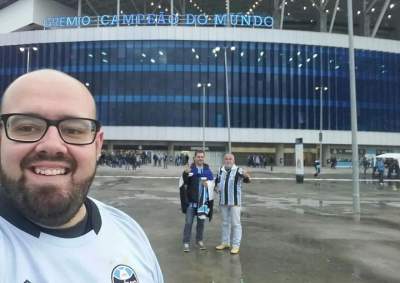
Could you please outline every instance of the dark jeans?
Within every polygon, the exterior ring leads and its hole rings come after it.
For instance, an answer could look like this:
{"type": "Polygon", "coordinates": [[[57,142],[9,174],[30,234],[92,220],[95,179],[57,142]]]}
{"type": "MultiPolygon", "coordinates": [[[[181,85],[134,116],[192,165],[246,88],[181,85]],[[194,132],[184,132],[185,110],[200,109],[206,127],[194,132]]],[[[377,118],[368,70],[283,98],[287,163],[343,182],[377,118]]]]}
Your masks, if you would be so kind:
{"type": "Polygon", "coordinates": [[[183,243],[190,243],[192,226],[194,221],[194,218],[197,218],[196,233],[196,241],[198,242],[203,240],[204,224],[204,220],[198,219],[196,216],[196,209],[192,207],[189,205],[186,212],[185,223],[183,234],[183,243]]]}
{"type": "Polygon", "coordinates": [[[379,182],[382,183],[383,183],[384,179],[384,172],[379,172],[379,182]]]}

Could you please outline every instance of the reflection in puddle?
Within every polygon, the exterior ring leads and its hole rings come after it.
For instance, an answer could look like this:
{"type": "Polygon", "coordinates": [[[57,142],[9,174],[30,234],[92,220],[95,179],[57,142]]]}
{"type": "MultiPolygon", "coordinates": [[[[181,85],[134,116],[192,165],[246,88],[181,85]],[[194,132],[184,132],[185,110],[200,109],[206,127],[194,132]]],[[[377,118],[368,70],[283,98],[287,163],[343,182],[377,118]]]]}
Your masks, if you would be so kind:
{"type": "MultiPolygon", "coordinates": [[[[230,255],[229,251],[210,251],[206,253],[194,253],[194,259],[196,263],[196,268],[200,273],[209,274],[208,280],[200,281],[203,282],[213,282],[217,283],[224,282],[246,282],[243,273],[240,255],[230,255]],[[215,266],[219,266],[216,273],[215,266]],[[214,270],[211,275],[210,270],[214,270]]],[[[199,281],[193,281],[196,282],[201,282],[199,281]]]]}
{"type": "Polygon", "coordinates": [[[400,182],[398,182],[388,181],[387,184],[389,188],[393,191],[397,191],[400,190],[400,182]]]}
{"type": "MultiPolygon", "coordinates": [[[[251,200],[245,206],[252,207],[262,207],[272,209],[276,208],[284,210],[290,210],[296,213],[300,214],[304,214],[304,209],[298,207],[300,206],[304,208],[304,207],[315,208],[319,209],[332,208],[342,208],[341,212],[347,212],[348,208],[352,206],[352,200],[327,200],[308,198],[304,198],[298,197],[294,198],[288,197],[274,197],[251,195],[247,195],[246,198],[251,200]]],[[[377,206],[380,208],[388,206],[395,207],[400,207],[400,202],[393,201],[387,200],[374,200],[364,199],[362,202],[363,205],[369,204],[370,205],[377,206]]]]}
{"type": "MultiPolygon", "coordinates": [[[[301,194],[295,193],[284,196],[269,196],[247,193],[244,197],[244,211],[246,207],[260,207],[270,209],[275,209],[288,210],[298,214],[302,214],[307,213],[307,208],[317,209],[324,213],[328,213],[329,215],[338,213],[343,214],[347,214],[352,212],[352,198],[339,197],[335,199],[324,199],[329,197],[329,191],[323,191],[319,182],[312,185],[317,192],[301,194]]],[[[372,196],[362,198],[362,205],[370,205],[379,208],[391,207],[400,208],[400,202],[390,198],[389,192],[400,191],[400,182],[387,182],[380,188],[379,192],[380,198],[378,199],[372,196]]],[[[180,203],[178,198],[175,193],[171,196],[168,192],[168,196],[162,195],[162,196],[145,192],[145,190],[134,190],[135,194],[125,195],[121,195],[114,200],[119,207],[127,205],[123,202],[133,199],[139,200],[160,201],[171,203],[178,205],[180,203]]],[[[218,204],[213,207],[218,213],[218,204]]],[[[329,189],[335,189],[333,186],[329,189]]],[[[164,195],[167,192],[163,191],[164,195]]]]}

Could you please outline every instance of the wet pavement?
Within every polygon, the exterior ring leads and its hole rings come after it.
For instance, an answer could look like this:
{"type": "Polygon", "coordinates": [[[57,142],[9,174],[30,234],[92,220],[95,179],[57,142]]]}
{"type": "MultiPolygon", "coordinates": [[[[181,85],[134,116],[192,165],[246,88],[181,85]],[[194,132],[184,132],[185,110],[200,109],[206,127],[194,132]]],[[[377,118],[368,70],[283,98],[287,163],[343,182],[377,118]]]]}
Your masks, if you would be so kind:
{"type": "Polygon", "coordinates": [[[201,251],[192,245],[190,253],[183,253],[181,240],[184,221],[184,216],[180,211],[177,184],[177,177],[182,168],[171,167],[164,169],[147,166],[134,172],[100,167],[91,191],[91,196],[126,212],[142,225],[147,234],[158,257],[166,282],[174,283],[187,282],[244,282],[248,283],[279,282],[313,283],[318,282],[400,282],[400,182],[387,182],[382,186],[370,180],[360,183],[362,213],[360,221],[353,220],[352,211],[352,191],[351,182],[347,180],[351,175],[351,170],[327,171],[321,177],[330,180],[321,180],[312,178],[312,169],[306,169],[308,175],[304,184],[297,184],[292,180],[294,168],[276,168],[275,172],[252,169],[255,180],[245,187],[242,212],[243,236],[240,255],[230,255],[228,251],[218,252],[214,247],[219,244],[221,219],[218,210],[211,223],[207,222],[205,230],[205,243],[209,250],[201,251]]]}

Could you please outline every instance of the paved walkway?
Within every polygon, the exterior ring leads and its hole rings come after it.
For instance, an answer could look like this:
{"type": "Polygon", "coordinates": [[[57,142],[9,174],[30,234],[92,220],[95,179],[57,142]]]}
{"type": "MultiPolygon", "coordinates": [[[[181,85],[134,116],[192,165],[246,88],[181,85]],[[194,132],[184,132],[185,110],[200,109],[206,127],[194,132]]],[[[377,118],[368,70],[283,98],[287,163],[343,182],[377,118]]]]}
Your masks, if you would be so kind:
{"type": "MultiPolygon", "coordinates": [[[[240,255],[233,256],[226,252],[216,252],[214,247],[220,242],[220,231],[221,219],[217,205],[214,219],[206,224],[204,238],[208,251],[200,251],[194,244],[190,253],[186,254],[182,252],[182,231],[185,217],[180,210],[177,177],[183,168],[162,169],[146,166],[124,177],[119,177],[125,170],[105,168],[99,168],[99,174],[94,181],[91,196],[126,212],[143,226],[159,259],[166,283],[356,283],[400,283],[400,183],[386,183],[382,186],[375,183],[360,183],[361,201],[361,221],[354,221],[352,215],[352,197],[351,182],[326,181],[297,184],[292,180],[273,180],[257,179],[244,187],[242,215],[243,235],[240,255]],[[156,177],[162,175],[167,178],[156,177]]],[[[291,175],[289,168],[279,168],[278,172],[268,176],[291,175]]],[[[255,169],[253,175],[265,175],[261,169],[255,169]]]]}

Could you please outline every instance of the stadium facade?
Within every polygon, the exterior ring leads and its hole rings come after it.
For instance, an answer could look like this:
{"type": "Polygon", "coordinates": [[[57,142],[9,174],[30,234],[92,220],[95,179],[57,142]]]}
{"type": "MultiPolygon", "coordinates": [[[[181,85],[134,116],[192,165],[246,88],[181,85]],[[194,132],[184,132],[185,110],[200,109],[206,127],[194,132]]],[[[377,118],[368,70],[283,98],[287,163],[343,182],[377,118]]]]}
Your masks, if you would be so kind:
{"type": "MultiPolygon", "coordinates": [[[[261,17],[263,26],[256,26],[254,16],[247,27],[221,22],[216,23],[211,15],[202,22],[188,23],[186,14],[178,17],[182,24],[145,22],[137,22],[141,14],[146,22],[149,14],[135,13],[135,19],[126,17],[131,22],[123,22],[121,15],[114,23],[112,14],[83,17],[83,13],[56,1],[11,1],[0,10],[1,20],[7,15],[0,38],[0,93],[14,79],[29,70],[52,68],[66,72],[83,82],[93,94],[98,108],[98,116],[106,132],[106,149],[134,148],[167,151],[172,154],[182,151],[191,151],[202,146],[203,109],[205,113],[205,136],[207,149],[217,157],[227,150],[228,130],[227,105],[230,109],[232,151],[243,159],[249,154],[263,154],[273,158],[278,165],[293,164],[295,138],[304,138],[306,164],[310,164],[318,155],[321,118],[323,135],[323,161],[334,156],[342,160],[351,158],[350,105],[348,53],[348,40],[345,34],[268,28],[276,19],[265,15],[261,17]],[[33,12],[33,19],[24,23],[17,23],[29,7],[33,12]],[[36,11],[42,13],[38,20],[34,20],[36,11]],[[211,85],[203,88],[198,83],[211,85]]],[[[360,36],[355,38],[358,122],[360,153],[400,152],[400,41],[360,36]]]]}

